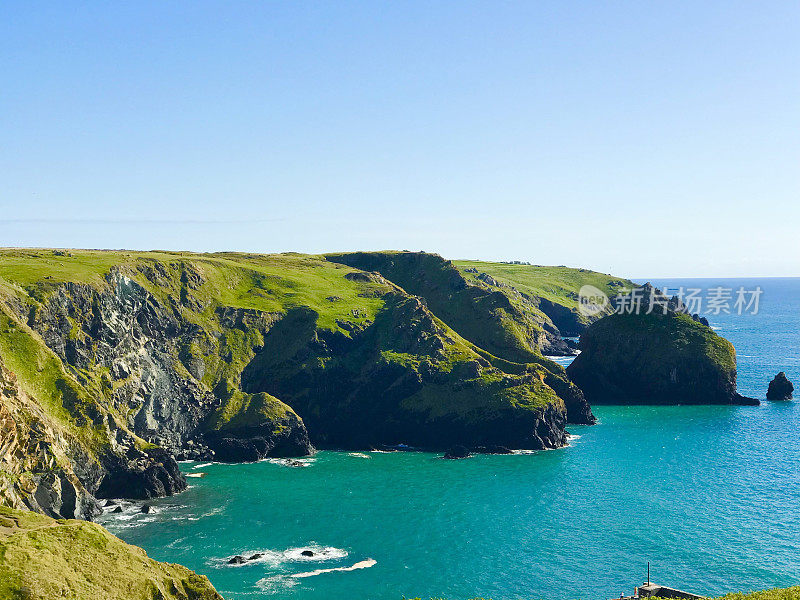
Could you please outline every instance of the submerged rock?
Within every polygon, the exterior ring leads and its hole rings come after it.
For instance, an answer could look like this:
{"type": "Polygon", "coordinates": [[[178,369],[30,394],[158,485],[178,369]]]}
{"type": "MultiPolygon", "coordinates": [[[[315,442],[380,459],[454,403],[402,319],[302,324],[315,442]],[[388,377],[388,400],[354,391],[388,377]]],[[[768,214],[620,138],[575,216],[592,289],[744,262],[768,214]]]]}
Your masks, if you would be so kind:
{"type": "Polygon", "coordinates": [[[145,504],[141,507],[140,512],[144,514],[149,514],[154,511],[154,510],[151,505],[147,504],[145,504]]]}
{"type": "Polygon", "coordinates": [[[309,550],[303,550],[301,553],[301,555],[307,557],[311,557],[315,556],[315,553],[313,551],[309,550]]]}
{"type": "Polygon", "coordinates": [[[227,561],[229,565],[230,564],[243,564],[248,561],[247,560],[246,558],[240,555],[236,555],[227,561]]]}
{"type": "Polygon", "coordinates": [[[766,396],[768,400],[780,401],[792,399],[794,387],[791,381],[786,376],[781,370],[769,384],[766,396]]]}

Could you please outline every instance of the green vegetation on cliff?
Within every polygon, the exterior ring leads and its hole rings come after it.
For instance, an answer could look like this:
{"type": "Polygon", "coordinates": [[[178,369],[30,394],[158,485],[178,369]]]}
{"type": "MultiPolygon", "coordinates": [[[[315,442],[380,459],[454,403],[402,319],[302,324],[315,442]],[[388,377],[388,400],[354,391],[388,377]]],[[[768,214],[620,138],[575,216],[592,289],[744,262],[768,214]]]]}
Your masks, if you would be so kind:
{"type": "Polygon", "coordinates": [[[715,600],[800,600],[800,585],[787,588],[777,588],[752,592],[746,593],[738,592],[734,593],[730,593],[720,597],[715,600]]]}
{"type": "Polygon", "coordinates": [[[142,549],[126,544],[98,525],[84,521],[68,520],[55,520],[40,514],[0,507],[0,598],[27,600],[50,600],[57,598],[80,600],[151,600],[156,597],[165,600],[223,600],[205,576],[201,576],[179,565],[158,562],[148,557],[142,549]]]}
{"type": "Polygon", "coordinates": [[[642,314],[615,314],[605,317],[588,328],[581,337],[580,344],[581,353],[567,369],[570,378],[579,385],[591,403],[618,404],[725,404],[748,401],[736,394],[736,355],[732,344],[687,314],[677,312],[642,314]]]}
{"type": "Polygon", "coordinates": [[[511,263],[456,260],[452,263],[466,276],[481,282],[480,274],[485,273],[498,281],[512,286],[522,293],[535,297],[545,298],[570,310],[576,310],[579,290],[583,285],[591,285],[602,291],[611,299],[624,289],[632,289],[636,285],[628,280],[581,268],[572,268],[564,266],[547,266],[511,263]]]}

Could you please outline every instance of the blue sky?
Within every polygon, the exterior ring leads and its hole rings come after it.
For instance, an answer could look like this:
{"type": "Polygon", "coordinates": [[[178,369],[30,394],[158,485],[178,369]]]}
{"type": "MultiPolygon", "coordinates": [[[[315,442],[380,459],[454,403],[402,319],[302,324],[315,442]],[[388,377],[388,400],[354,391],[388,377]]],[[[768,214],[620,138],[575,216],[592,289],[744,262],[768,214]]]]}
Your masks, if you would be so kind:
{"type": "Polygon", "coordinates": [[[436,251],[450,258],[516,260],[587,267],[628,276],[800,276],[800,5],[796,2],[164,2],[42,3],[25,1],[0,5],[0,245],[310,252],[388,248],[436,251]]]}

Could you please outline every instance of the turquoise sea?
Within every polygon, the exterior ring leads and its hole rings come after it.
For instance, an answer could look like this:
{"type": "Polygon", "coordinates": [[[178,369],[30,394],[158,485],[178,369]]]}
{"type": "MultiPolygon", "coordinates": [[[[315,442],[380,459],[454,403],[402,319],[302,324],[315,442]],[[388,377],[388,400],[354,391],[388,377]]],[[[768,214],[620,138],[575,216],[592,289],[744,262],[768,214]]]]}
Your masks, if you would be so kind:
{"type": "MultiPolygon", "coordinates": [[[[155,559],[181,563],[207,576],[228,599],[318,599],[399,600],[404,597],[444,597],[457,600],[481,596],[497,600],[613,598],[641,583],[650,560],[653,581],[707,595],[800,583],[800,402],[764,403],[759,407],[596,407],[599,425],[569,428],[574,437],[568,449],[504,456],[483,456],[448,462],[433,454],[408,452],[356,454],[321,452],[300,467],[288,467],[279,460],[239,465],[183,463],[186,473],[207,473],[204,478],[189,478],[190,489],[179,496],[154,501],[157,513],[144,515],[131,505],[120,515],[101,517],[101,522],[126,541],[142,546],[155,559]],[[259,560],[238,567],[225,563],[232,555],[264,553],[259,560]],[[315,557],[303,557],[302,549],[313,549],[315,557]]],[[[709,287],[762,286],[759,315],[710,315],[709,320],[738,350],[740,392],[763,399],[768,381],[780,370],[800,384],[800,279],[653,281],[659,285],[709,287]]]]}

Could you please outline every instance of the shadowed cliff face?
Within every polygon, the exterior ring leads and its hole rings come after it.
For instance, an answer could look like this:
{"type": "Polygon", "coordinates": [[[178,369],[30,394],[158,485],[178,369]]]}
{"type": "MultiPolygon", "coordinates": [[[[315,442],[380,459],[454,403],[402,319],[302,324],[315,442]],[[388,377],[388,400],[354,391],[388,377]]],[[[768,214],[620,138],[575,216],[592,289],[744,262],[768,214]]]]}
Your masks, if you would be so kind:
{"type": "Polygon", "coordinates": [[[456,443],[471,446],[503,445],[518,448],[552,448],[565,444],[564,426],[567,420],[565,401],[547,382],[563,386],[562,392],[577,404],[583,401],[581,394],[562,377],[540,365],[518,366],[516,375],[495,367],[435,318],[420,300],[397,292],[387,296],[385,306],[370,326],[346,336],[314,329],[315,313],[302,309],[294,310],[265,337],[263,348],[242,373],[242,388],[249,392],[268,392],[283,398],[302,415],[317,445],[361,448],[402,443],[440,450],[456,443]]]}
{"type": "Polygon", "coordinates": [[[567,369],[568,375],[583,391],[591,404],[730,404],[734,403],[757,404],[758,401],[739,396],[736,391],[736,358],[733,346],[707,326],[682,313],[671,311],[666,314],[616,314],[605,317],[591,326],[582,334],[579,345],[581,353],[567,369]]]}

